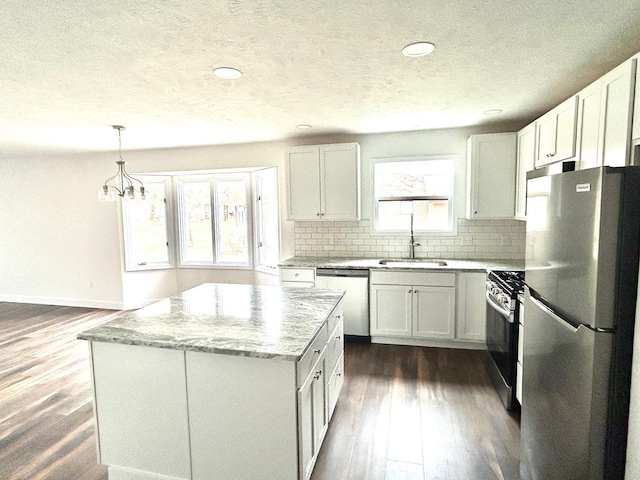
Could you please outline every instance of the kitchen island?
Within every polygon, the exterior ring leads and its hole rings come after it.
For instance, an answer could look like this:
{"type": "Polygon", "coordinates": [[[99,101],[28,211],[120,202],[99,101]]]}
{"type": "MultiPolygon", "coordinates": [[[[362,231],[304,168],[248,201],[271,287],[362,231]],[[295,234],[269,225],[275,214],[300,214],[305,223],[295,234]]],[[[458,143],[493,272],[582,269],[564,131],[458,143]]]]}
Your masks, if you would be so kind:
{"type": "Polygon", "coordinates": [[[187,479],[306,479],[310,476],[343,382],[342,291],[226,284],[204,284],[79,334],[78,338],[89,341],[90,348],[99,462],[109,466],[110,480],[187,479]]]}

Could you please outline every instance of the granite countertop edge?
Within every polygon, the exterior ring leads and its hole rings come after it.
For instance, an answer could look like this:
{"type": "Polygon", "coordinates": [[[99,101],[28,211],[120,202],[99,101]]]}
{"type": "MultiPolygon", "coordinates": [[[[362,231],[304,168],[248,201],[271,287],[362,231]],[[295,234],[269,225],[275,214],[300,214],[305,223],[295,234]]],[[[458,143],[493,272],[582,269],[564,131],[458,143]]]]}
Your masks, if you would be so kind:
{"type": "Polygon", "coordinates": [[[524,260],[497,260],[471,259],[467,260],[424,258],[424,262],[434,262],[433,265],[417,264],[408,262],[399,266],[380,264],[380,260],[393,261],[393,259],[363,258],[312,257],[295,256],[280,262],[279,267],[320,268],[343,269],[364,269],[401,270],[410,271],[421,270],[457,272],[466,271],[470,272],[494,270],[524,270],[524,260]],[[447,265],[440,266],[434,263],[442,259],[447,265]]]}

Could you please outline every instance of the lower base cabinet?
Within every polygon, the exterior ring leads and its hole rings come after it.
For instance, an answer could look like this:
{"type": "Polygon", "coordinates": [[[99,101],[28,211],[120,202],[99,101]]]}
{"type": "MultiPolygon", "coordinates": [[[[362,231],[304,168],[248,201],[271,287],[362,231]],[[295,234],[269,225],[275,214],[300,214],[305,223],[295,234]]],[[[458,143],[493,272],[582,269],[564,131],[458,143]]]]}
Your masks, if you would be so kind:
{"type": "Polygon", "coordinates": [[[372,342],[383,343],[467,348],[484,348],[485,336],[486,310],[485,290],[486,272],[416,272],[381,270],[372,270],[370,276],[370,316],[372,342]]]}
{"type": "Polygon", "coordinates": [[[304,356],[297,362],[293,361],[155,348],[111,343],[91,342],[91,351],[99,461],[109,466],[110,479],[144,480],[157,479],[238,479],[307,480],[311,474],[342,386],[344,344],[341,302],[336,307],[304,356]]]}
{"type": "Polygon", "coordinates": [[[410,337],[429,339],[454,339],[455,299],[455,273],[441,273],[382,271],[370,271],[370,302],[371,336],[410,337]]]}

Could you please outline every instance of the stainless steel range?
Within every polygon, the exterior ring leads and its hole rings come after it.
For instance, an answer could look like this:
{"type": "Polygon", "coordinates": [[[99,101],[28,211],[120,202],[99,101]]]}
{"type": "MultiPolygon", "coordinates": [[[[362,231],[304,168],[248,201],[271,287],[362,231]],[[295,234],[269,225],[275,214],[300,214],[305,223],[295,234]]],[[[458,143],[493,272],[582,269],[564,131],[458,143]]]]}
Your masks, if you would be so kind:
{"type": "Polygon", "coordinates": [[[524,271],[496,271],[488,272],[486,288],[487,313],[486,320],[486,343],[489,354],[487,358],[487,368],[503,403],[508,410],[516,410],[520,407],[515,394],[518,351],[518,338],[519,330],[518,326],[519,304],[518,295],[524,292],[524,271]]]}

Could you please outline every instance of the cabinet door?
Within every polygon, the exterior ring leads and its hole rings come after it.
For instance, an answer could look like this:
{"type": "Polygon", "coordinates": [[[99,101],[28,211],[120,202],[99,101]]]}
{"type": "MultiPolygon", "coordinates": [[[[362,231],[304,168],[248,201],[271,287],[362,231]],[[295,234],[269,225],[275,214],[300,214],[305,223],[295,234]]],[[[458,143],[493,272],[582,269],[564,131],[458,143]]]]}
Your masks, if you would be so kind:
{"type": "Polygon", "coordinates": [[[421,286],[413,287],[413,312],[414,316],[413,327],[413,336],[417,337],[433,339],[454,339],[455,291],[455,287],[421,286]]]}
{"type": "Polygon", "coordinates": [[[574,96],[559,105],[538,119],[536,123],[537,124],[538,146],[535,164],[536,167],[559,161],[566,160],[575,156],[575,152],[577,121],[577,109],[578,101],[577,96],[574,96]]]}
{"type": "Polygon", "coordinates": [[[555,154],[552,161],[560,161],[569,159],[575,157],[576,151],[577,115],[577,96],[574,96],[557,107],[556,138],[555,154]]]}
{"type": "Polygon", "coordinates": [[[328,428],[328,414],[326,390],[328,378],[325,368],[326,364],[324,354],[318,361],[312,374],[313,378],[312,386],[313,406],[313,419],[314,441],[314,454],[317,455],[328,428]]]}
{"type": "Polygon", "coordinates": [[[516,168],[516,151],[517,135],[513,133],[500,134],[474,135],[469,137],[468,148],[468,183],[469,183],[467,216],[472,219],[487,218],[514,218],[515,208],[516,168]]]}
{"type": "Polygon", "coordinates": [[[537,130],[538,144],[537,153],[535,161],[535,166],[538,167],[545,165],[554,161],[553,157],[555,153],[556,127],[556,116],[550,112],[536,121],[537,130]]]}
{"type": "Polygon", "coordinates": [[[579,104],[578,131],[578,142],[579,169],[586,169],[595,167],[599,165],[599,156],[600,102],[601,80],[598,80],[578,93],[579,104]]]}
{"type": "Polygon", "coordinates": [[[321,203],[321,215],[323,220],[360,220],[360,193],[359,146],[355,143],[348,144],[324,145],[320,147],[321,203]]]}
{"type": "Polygon", "coordinates": [[[485,290],[486,290],[486,273],[458,273],[456,332],[456,339],[482,342],[485,340],[486,308],[485,290]]]}
{"type": "Polygon", "coordinates": [[[289,152],[287,161],[288,183],[288,220],[319,220],[321,211],[320,198],[320,177],[319,146],[312,146],[310,147],[302,147],[289,152]]]}
{"type": "Polygon", "coordinates": [[[515,217],[518,219],[526,219],[526,175],[528,171],[533,170],[534,166],[535,148],[535,124],[531,124],[518,132],[517,169],[516,200],[516,210],[515,217]]]}
{"type": "Polygon", "coordinates": [[[313,407],[313,383],[312,379],[306,382],[298,392],[298,421],[299,441],[300,477],[307,480],[310,476],[314,465],[315,458],[314,451],[314,431],[313,426],[314,422],[313,407]]]}
{"type": "Polygon", "coordinates": [[[630,151],[630,140],[631,136],[633,92],[636,66],[636,59],[631,59],[621,65],[602,77],[601,113],[602,165],[618,167],[627,165],[630,151]]]}
{"type": "Polygon", "coordinates": [[[407,337],[411,336],[412,294],[413,290],[411,286],[391,285],[374,285],[370,286],[371,330],[371,335],[377,335],[396,336],[407,337]]]}

